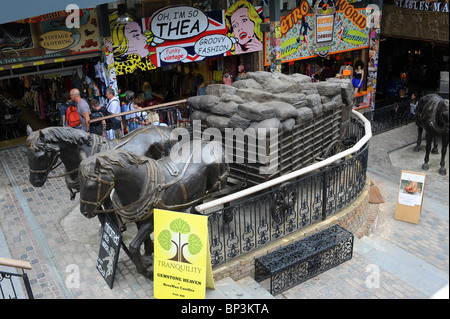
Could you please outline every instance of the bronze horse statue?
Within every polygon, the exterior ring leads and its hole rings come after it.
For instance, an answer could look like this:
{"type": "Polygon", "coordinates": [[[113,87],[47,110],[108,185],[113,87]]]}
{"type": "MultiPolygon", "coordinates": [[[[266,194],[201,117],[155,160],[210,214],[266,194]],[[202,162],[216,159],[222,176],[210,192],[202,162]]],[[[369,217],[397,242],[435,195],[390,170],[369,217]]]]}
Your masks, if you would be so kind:
{"type": "Polygon", "coordinates": [[[211,193],[224,187],[229,173],[229,168],[225,160],[224,152],[221,144],[216,142],[194,143],[189,152],[183,152],[174,162],[173,149],[171,155],[157,160],[129,152],[125,150],[112,150],[90,156],[80,163],[80,211],[85,217],[90,218],[105,212],[118,214],[120,224],[135,222],[139,231],[129,246],[130,256],[136,266],[138,272],[149,279],[153,274],[146,269],[151,265],[151,256],[153,252],[153,243],[149,235],[153,232],[153,208],[180,211],[185,210],[195,205],[211,195],[211,193]],[[109,198],[113,190],[112,200],[114,209],[104,211],[98,209],[105,199],[109,198]],[[144,257],[139,251],[144,242],[144,257]]]}
{"type": "MultiPolygon", "coordinates": [[[[413,151],[420,151],[421,137],[424,129],[426,133],[425,137],[426,141],[426,153],[422,167],[422,169],[427,170],[429,169],[429,156],[432,144],[432,140],[439,136],[441,137],[442,142],[440,166],[439,173],[442,175],[446,175],[445,162],[445,158],[449,141],[449,101],[444,99],[436,94],[430,94],[420,98],[416,111],[416,124],[418,127],[418,135],[417,144],[413,151]]],[[[435,148],[437,154],[437,143],[435,142],[435,148]]]]}
{"type": "Polygon", "coordinates": [[[51,127],[32,132],[28,131],[29,135],[26,142],[30,175],[29,180],[34,187],[42,187],[49,177],[49,173],[57,167],[59,158],[65,167],[65,173],[58,177],[64,176],[66,184],[71,194],[71,201],[75,198],[76,193],[79,189],[78,168],[82,159],[80,154],[84,153],[88,156],[111,149],[124,149],[156,159],[158,159],[168,154],[173,143],[170,139],[171,129],[167,127],[160,127],[152,125],[137,129],[123,137],[118,139],[108,140],[101,136],[94,134],[89,134],[81,130],[65,127],[51,127]]]}

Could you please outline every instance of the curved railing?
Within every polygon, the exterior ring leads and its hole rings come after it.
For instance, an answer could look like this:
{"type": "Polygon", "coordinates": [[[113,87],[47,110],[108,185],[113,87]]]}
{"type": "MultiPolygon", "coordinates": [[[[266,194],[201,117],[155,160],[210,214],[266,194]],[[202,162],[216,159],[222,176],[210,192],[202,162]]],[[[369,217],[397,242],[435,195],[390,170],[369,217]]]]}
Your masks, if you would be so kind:
{"type": "Polygon", "coordinates": [[[328,217],[334,214],[347,206],[358,197],[365,187],[366,182],[368,154],[368,142],[372,135],[370,122],[359,113],[354,111],[350,131],[353,139],[357,141],[353,147],[322,161],[280,177],[209,202],[196,206],[196,210],[208,215],[209,237],[212,266],[216,266],[261,247],[266,244],[328,217]]]}

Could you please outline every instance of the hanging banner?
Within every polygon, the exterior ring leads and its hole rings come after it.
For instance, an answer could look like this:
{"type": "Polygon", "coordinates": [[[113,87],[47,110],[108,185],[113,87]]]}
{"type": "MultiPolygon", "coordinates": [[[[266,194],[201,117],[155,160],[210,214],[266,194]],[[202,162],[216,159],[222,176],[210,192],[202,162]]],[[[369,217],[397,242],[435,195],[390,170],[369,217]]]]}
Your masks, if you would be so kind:
{"type": "MultiPolygon", "coordinates": [[[[306,12],[311,12],[307,1],[303,0],[299,6],[293,10],[286,16],[281,18],[282,39],[281,40],[281,53],[282,63],[288,62],[347,51],[365,48],[369,47],[369,37],[370,27],[367,22],[367,18],[370,14],[371,10],[363,9],[356,9],[345,1],[340,0],[332,1],[318,1],[315,6],[313,15],[306,12]]],[[[265,66],[271,66],[271,50],[270,37],[266,36],[265,41],[266,52],[265,53],[265,66]]]]}
{"type": "Polygon", "coordinates": [[[204,12],[198,8],[186,5],[166,7],[158,10],[150,17],[142,19],[142,24],[134,22],[133,32],[124,32],[124,35],[113,40],[115,59],[119,62],[127,61],[126,68],[120,68],[116,74],[120,75],[132,72],[133,65],[140,69],[169,66],[175,63],[187,63],[217,57],[234,55],[259,51],[263,50],[263,34],[260,29],[262,7],[255,8],[249,1],[241,0],[230,6],[227,10],[204,12]],[[131,60],[127,56],[133,53],[139,54],[131,60]],[[142,60],[143,56],[149,57],[147,62],[142,60]],[[120,40],[125,38],[130,40],[126,43],[120,40]]]}
{"type": "Polygon", "coordinates": [[[211,262],[209,252],[207,216],[196,215],[156,209],[154,211],[154,244],[155,248],[154,253],[154,297],[160,299],[205,299],[206,288],[215,289],[212,273],[211,262]]]}
{"type": "Polygon", "coordinates": [[[80,24],[78,28],[67,27],[66,21],[70,13],[64,11],[60,11],[54,14],[35,17],[31,20],[27,19],[0,25],[0,65],[64,57],[73,55],[100,51],[100,37],[98,29],[98,21],[95,9],[82,9],[80,12],[80,24]]]}

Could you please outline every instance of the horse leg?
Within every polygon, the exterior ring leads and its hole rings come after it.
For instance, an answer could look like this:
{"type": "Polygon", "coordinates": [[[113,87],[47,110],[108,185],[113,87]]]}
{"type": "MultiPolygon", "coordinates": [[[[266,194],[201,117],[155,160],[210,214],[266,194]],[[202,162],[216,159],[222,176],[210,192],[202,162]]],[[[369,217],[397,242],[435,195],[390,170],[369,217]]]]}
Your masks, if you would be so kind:
{"type": "Polygon", "coordinates": [[[416,144],[416,148],[415,146],[414,151],[419,152],[420,150],[421,141],[423,129],[422,127],[418,126],[418,136],[416,144]]]}
{"type": "MultiPolygon", "coordinates": [[[[153,265],[153,260],[152,256],[154,251],[154,245],[152,240],[150,236],[154,229],[154,225],[152,220],[151,223],[151,231],[149,235],[145,238],[144,243],[144,254],[142,257],[143,262],[145,267],[148,268],[149,266],[153,265]]],[[[138,222],[136,224],[139,231],[140,227],[141,229],[142,223],[138,222]]]]}
{"type": "Polygon", "coordinates": [[[445,158],[449,141],[449,137],[447,134],[443,134],[445,135],[442,135],[442,141],[441,158],[440,165],[439,174],[444,175],[446,175],[445,162],[445,158]]]}
{"type": "Polygon", "coordinates": [[[150,235],[153,230],[153,221],[148,221],[144,223],[140,223],[136,237],[133,239],[129,246],[129,250],[132,260],[136,266],[137,272],[147,278],[151,279],[153,275],[153,272],[147,270],[143,263],[142,256],[140,252],[140,248],[142,244],[150,235]]]}
{"type": "Polygon", "coordinates": [[[429,168],[428,161],[429,163],[429,155],[431,150],[432,138],[431,134],[428,132],[426,132],[426,154],[424,160],[424,164],[422,165],[422,169],[424,170],[428,170],[429,168]]]}
{"type": "Polygon", "coordinates": [[[432,154],[436,154],[440,153],[438,151],[438,137],[437,135],[433,137],[433,147],[431,151],[432,154]]]}

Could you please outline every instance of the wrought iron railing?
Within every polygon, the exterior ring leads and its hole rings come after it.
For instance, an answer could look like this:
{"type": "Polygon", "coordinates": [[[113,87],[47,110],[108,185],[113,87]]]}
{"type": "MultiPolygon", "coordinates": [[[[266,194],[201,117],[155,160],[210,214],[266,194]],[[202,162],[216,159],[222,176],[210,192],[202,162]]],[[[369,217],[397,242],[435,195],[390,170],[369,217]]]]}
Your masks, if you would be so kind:
{"type": "MultiPolygon", "coordinates": [[[[273,186],[250,197],[226,205],[208,214],[210,249],[212,266],[216,266],[263,246],[268,243],[321,220],[323,220],[339,211],[355,200],[364,189],[366,181],[368,154],[368,142],[348,158],[342,158],[319,170],[293,179],[280,185],[273,186]]],[[[364,136],[365,126],[356,120],[352,119],[349,140],[359,141],[364,136]]]]}
{"type": "Polygon", "coordinates": [[[379,108],[376,108],[369,112],[364,113],[365,117],[371,121],[372,131],[373,135],[378,134],[400,126],[405,125],[415,120],[410,114],[410,104],[411,100],[409,99],[379,108]]]}
{"type": "Polygon", "coordinates": [[[14,299],[25,298],[25,297],[22,291],[22,287],[19,280],[22,279],[27,295],[29,299],[35,299],[33,294],[28,276],[25,272],[25,269],[31,269],[31,265],[27,262],[19,261],[11,259],[5,258],[0,258],[0,266],[7,267],[17,268],[21,269],[22,273],[18,273],[8,272],[0,269],[0,299],[14,299]]]}

